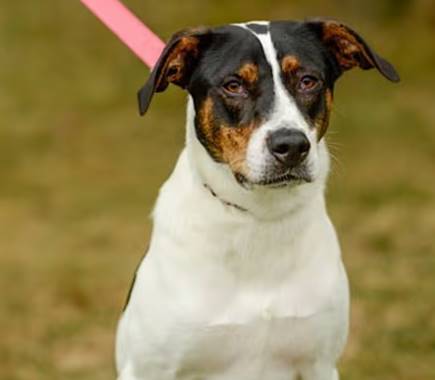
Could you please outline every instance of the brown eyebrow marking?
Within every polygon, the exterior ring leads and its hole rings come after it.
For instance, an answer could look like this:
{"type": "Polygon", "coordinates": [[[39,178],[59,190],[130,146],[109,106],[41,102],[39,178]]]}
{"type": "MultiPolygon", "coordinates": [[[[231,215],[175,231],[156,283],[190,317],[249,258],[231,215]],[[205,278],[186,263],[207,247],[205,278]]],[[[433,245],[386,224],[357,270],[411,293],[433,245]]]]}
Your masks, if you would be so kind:
{"type": "Polygon", "coordinates": [[[258,81],[259,75],[258,65],[251,63],[246,63],[239,69],[238,73],[242,79],[244,79],[247,83],[252,84],[253,84],[258,81]]]}
{"type": "Polygon", "coordinates": [[[291,55],[285,55],[281,62],[281,68],[284,73],[294,73],[300,67],[300,63],[299,59],[295,56],[291,55]]]}

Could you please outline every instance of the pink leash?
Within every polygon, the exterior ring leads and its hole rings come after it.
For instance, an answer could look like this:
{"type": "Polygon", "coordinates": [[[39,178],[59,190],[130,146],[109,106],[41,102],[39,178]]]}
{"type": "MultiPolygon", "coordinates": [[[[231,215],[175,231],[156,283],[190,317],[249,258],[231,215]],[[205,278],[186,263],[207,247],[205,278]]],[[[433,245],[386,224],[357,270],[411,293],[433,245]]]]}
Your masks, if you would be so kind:
{"type": "Polygon", "coordinates": [[[125,6],[118,0],[79,0],[98,18],[126,45],[150,68],[154,66],[158,59],[165,45],[158,36],[147,27],[125,6]]]}

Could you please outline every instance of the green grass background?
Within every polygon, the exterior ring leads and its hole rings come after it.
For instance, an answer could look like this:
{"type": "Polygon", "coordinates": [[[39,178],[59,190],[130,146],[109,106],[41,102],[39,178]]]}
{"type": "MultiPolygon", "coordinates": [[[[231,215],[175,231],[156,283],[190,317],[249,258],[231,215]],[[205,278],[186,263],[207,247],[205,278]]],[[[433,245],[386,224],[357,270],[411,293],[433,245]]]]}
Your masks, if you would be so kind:
{"type": "MultiPolygon", "coordinates": [[[[159,187],[171,171],[184,139],[184,94],[177,88],[157,96],[146,118],[137,117],[135,93],[148,75],[146,68],[77,1],[40,1],[2,1],[0,7],[0,380],[37,379],[114,379],[112,354],[115,327],[134,269],[146,246],[152,226],[148,217],[159,187]]],[[[375,72],[354,71],[341,78],[336,88],[334,113],[327,140],[335,157],[327,195],[330,213],[339,233],[352,288],[352,320],[349,344],[340,365],[344,380],[435,380],[435,95],[435,2],[428,0],[330,1],[312,0],[246,1],[230,0],[139,1],[127,0],[127,4],[165,39],[184,26],[211,25],[255,19],[283,19],[328,16],[343,20],[356,28],[375,49],[394,63],[404,80],[398,86],[388,82],[375,72]]]]}

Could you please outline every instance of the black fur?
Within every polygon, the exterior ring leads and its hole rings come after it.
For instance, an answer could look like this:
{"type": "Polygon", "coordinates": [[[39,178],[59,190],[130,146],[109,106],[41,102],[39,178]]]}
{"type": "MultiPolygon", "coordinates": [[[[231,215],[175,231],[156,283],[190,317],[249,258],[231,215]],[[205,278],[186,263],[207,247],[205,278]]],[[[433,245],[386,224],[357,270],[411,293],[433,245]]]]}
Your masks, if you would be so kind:
{"type": "MultiPolygon", "coordinates": [[[[195,107],[198,111],[205,98],[209,97],[213,100],[214,108],[214,115],[217,129],[221,123],[235,127],[242,127],[252,121],[266,118],[272,107],[273,99],[273,89],[272,72],[257,38],[249,31],[236,26],[227,26],[215,29],[212,33],[211,43],[208,50],[204,54],[191,78],[190,84],[187,89],[193,98],[195,107]],[[254,63],[258,68],[259,79],[256,84],[250,88],[248,98],[235,98],[230,96],[223,91],[222,87],[225,82],[233,77],[237,77],[237,72],[244,63],[254,63]]],[[[196,129],[198,138],[209,151],[208,143],[200,127],[197,112],[196,129]]]]}
{"type": "Polygon", "coordinates": [[[257,34],[266,34],[268,31],[268,26],[263,24],[251,23],[250,23],[246,25],[248,28],[257,34]]]}
{"type": "MultiPolygon", "coordinates": [[[[250,30],[231,25],[195,32],[200,41],[200,52],[188,62],[187,74],[177,83],[181,88],[186,88],[193,98],[195,109],[198,111],[206,98],[211,98],[213,102],[214,129],[223,124],[238,128],[242,128],[254,120],[265,120],[273,108],[274,98],[274,87],[271,68],[265,57],[261,44],[252,32],[260,34],[270,31],[279,61],[287,55],[295,56],[301,64],[297,73],[288,78],[282,74],[284,85],[294,98],[307,120],[313,122],[317,116],[325,112],[326,102],[325,94],[328,89],[332,93],[335,82],[344,71],[330,47],[325,44],[324,37],[323,21],[316,20],[305,22],[283,21],[271,22],[268,26],[253,23],[246,25],[250,30]],[[247,97],[231,97],[223,89],[224,82],[237,75],[238,70],[244,63],[254,63],[258,68],[258,81],[248,89],[247,97]],[[300,94],[297,90],[299,79],[303,74],[313,74],[321,80],[322,85],[318,90],[308,94],[300,94]]],[[[163,91],[168,83],[157,83],[163,65],[181,36],[189,35],[188,31],[174,36],[168,44],[146,84],[139,92],[139,101],[141,115],[146,112],[154,92],[163,91]]],[[[398,81],[399,77],[392,65],[375,53],[355,31],[345,27],[364,48],[372,62],[361,61],[359,66],[365,69],[375,68],[391,81],[398,81]]],[[[201,130],[197,112],[196,126],[197,136],[213,157],[205,132],[201,130]]]]}

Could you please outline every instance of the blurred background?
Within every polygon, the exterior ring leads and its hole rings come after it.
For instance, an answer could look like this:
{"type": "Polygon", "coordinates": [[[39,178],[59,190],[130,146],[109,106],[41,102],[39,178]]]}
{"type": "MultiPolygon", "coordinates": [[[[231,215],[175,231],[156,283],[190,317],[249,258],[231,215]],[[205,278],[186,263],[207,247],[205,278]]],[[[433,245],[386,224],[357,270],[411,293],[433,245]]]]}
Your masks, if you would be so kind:
{"type": "MultiPolygon", "coordinates": [[[[147,68],[77,1],[1,1],[0,12],[0,378],[5,380],[32,379],[114,379],[112,355],[115,329],[134,270],[145,250],[151,229],[149,214],[161,183],[167,178],[183,145],[185,94],[176,87],[156,97],[146,118],[137,117],[136,92],[148,76],[147,68]]],[[[422,380],[435,379],[435,171],[435,45],[435,3],[430,0],[275,0],[186,0],[182,1],[124,0],[127,5],[165,40],[176,30],[189,26],[223,24],[254,19],[301,19],[312,16],[330,16],[354,26],[377,51],[394,63],[403,79],[399,85],[388,82],[374,71],[350,71],[337,83],[334,112],[327,138],[334,158],[327,196],[330,212],[339,234],[352,288],[352,319],[349,343],[340,365],[343,379],[422,380]]]]}

